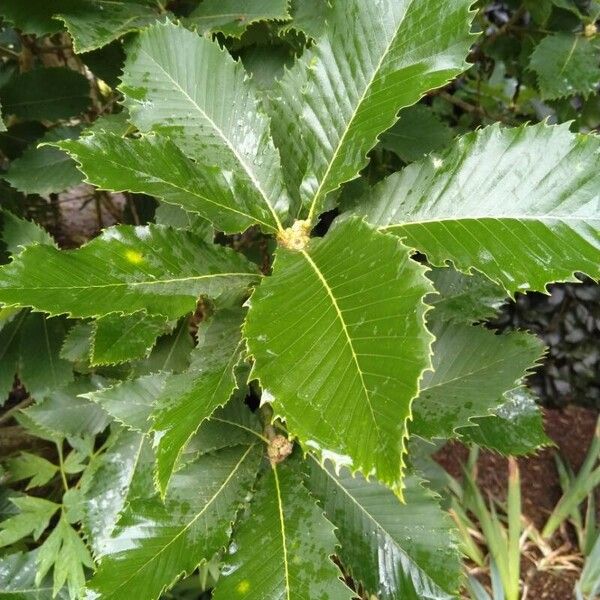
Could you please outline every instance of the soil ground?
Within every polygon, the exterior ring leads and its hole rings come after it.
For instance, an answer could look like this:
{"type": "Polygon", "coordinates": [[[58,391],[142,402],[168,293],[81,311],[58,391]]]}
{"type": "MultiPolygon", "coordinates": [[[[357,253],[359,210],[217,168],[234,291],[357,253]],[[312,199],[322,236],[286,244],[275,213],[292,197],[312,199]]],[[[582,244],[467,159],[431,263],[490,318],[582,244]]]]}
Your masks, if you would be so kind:
{"type": "MultiPolygon", "coordinates": [[[[549,515],[562,494],[555,463],[554,456],[557,451],[570,464],[574,471],[578,471],[585,457],[594,432],[597,415],[596,411],[574,406],[569,406],[564,409],[544,409],[545,430],[556,446],[539,451],[536,455],[519,459],[522,484],[523,515],[539,530],[543,527],[549,515]]],[[[573,531],[567,525],[557,532],[550,542],[550,546],[556,553],[551,558],[544,561],[542,552],[537,548],[529,548],[522,561],[522,574],[527,592],[525,600],[571,600],[581,564],[573,531]]],[[[481,491],[504,501],[506,494],[507,460],[492,452],[481,452],[477,468],[477,478],[481,491]]],[[[458,443],[450,443],[437,453],[436,460],[453,476],[459,478],[468,453],[465,447],[458,443]]]]}

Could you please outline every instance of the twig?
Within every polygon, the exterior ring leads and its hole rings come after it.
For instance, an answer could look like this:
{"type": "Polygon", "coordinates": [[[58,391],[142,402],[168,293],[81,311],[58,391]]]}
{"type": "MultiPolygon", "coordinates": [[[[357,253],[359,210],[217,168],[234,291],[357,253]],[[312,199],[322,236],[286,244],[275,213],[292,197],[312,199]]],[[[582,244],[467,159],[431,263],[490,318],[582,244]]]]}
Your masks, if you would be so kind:
{"type": "Polygon", "coordinates": [[[2,425],[10,420],[16,412],[23,409],[27,407],[33,403],[33,397],[29,396],[23,400],[0,417],[0,425],[2,425]]]}

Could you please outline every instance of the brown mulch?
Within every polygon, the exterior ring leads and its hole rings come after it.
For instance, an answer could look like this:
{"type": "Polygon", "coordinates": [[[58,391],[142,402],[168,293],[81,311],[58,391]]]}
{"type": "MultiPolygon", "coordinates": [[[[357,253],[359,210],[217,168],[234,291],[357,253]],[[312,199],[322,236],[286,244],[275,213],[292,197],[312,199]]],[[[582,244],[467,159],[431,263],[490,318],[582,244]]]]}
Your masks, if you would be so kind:
{"type": "MultiPolygon", "coordinates": [[[[595,427],[598,412],[575,406],[570,406],[560,410],[544,410],[545,431],[557,446],[553,448],[546,448],[532,456],[519,459],[522,486],[523,513],[539,531],[543,527],[550,513],[562,495],[554,458],[556,451],[570,464],[576,473],[584,461],[595,427]]],[[[572,600],[573,588],[578,576],[577,571],[559,570],[557,566],[538,571],[534,559],[523,557],[522,573],[527,589],[526,600],[572,600]]],[[[482,451],[477,466],[477,478],[479,486],[484,492],[502,500],[506,497],[507,460],[493,452],[482,451]]],[[[449,443],[435,455],[436,460],[453,476],[459,478],[468,453],[465,447],[458,443],[449,443]]],[[[576,551],[575,536],[568,526],[558,531],[549,543],[554,548],[564,548],[564,554],[571,554],[576,551]]]]}

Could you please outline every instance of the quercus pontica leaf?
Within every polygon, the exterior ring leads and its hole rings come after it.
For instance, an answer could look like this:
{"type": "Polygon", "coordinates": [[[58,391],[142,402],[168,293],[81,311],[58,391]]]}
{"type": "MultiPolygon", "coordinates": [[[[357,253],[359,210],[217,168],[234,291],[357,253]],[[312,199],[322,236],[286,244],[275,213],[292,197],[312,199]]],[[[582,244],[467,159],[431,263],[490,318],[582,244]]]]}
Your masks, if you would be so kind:
{"type": "Polygon", "coordinates": [[[120,519],[101,560],[97,573],[88,585],[93,597],[105,599],[116,599],[135,595],[149,600],[158,598],[162,590],[170,586],[184,573],[190,573],[202,562],[208,560],[227,543],[229,530],[236,513],[255,477],[260,456],[257,444],[224,449],[213,454],[204,455],[174,475],[164,503],[157,497],[131,501],[120,519]]]}
{"type": "Polygon", "coordinates": [[[593,277],[600,277],[600,207],[596,189],[600,175],[597,168],[600,156],[600,138],[570,133],[568,126],[549,126],[541,124],[511,129],[494,126],[462,137],[447,151],[415,163],[379,184],[355,211],[382,231],[396,234],[410,246],[424,252],[431,263],[442,267],[450,260],[456,268],[464,272],[476,269],[504,286],[507,292],[536,290],[545,291],[547,284],[556,281],[573,281],[575,271],[581,271],[593,277]]]}
{"type": "Polygon", "coordinates": [[[218,167],[220,178],[224,178],[240,201],[262,215],[264,227],[274,231],[286,220],[288,201],[281,173],[279,155],[271,140],[268,120],[259,107],[259,101],[247,80],[243,67],[215,42],[200,37],[182,27],[166,24],[148,28],[130,48],[124,76],[120,88],[125,95],[125,104],[129,110],[131,121],[142,131],[155,131],[172,139],[183,151],[205,169],[204,177],[209,176],[211,168],[218,167]],[[221,76],[215,78],[216,70],[221,76]]]}
{"type": "Polygon", "coordinates": [[[47,246],[35,246],[27,249],[0,273],[0,301],[10,305],[28,306],[54,314],[68,313],[72,317],[98,317],[114,312],[133,314],[141,310],[174,318],[193,311],[199,294],[217,295],[232,286],[243,288],[258,278],[255,268],[239,255],[226,248],[207,244],[188,233],[157,226],[130,227],[123,226],[107,230],[99,237],[77,250],[66,252],[47,246]],[[39,264],[45,264],[43,271],[38,268],[39,264]]]}
{"type": "Polygon", "coordinates": [[[275,413],[284,417],[292,433],[320,457],[376,477],[400,493],[407,420],[411,413],[411,402],[418,392],[418,380],[430,364],[430,336],[425,327],[423,298],[432,288],[423,268],[409,258],[408,249],[392,236],[382,235],[357,219],[334,226],[325,239],[312,239],[301,252],[280,248],[277,253],[272,277],[266,278],[253,294],[245,328],[249,349],[255,360],[253,374],[273,399],[275,413]]]}
{"type": "Polygon", "coordinates": [[[215,600],[225,600],[231,598],[295,598],[308,600],[314,598],[327,598],[331,600],[350,600],[353,594],[340,580],[341,574],[329,557],[335,554],[337,545],[332,525],[325,518],[315,502],[303,485],[300,460],[294,458],[279,465],[274,465],[259,479],[253,502],[260,512],[253,510],[236,525],[235,546],[231,548],[227,556],[222,577],[219,581],[214,594],[215,600]],[[315,555],[322,558],[318,561],[313,560],[315,555]]]}
{"type": "Polygon", "coordinates": [[[366,480],[362,476],[352,477],[346,468],[337,473],[309,455],[308,462],[308,487],[320,501],[328,518],[336,527],[341,546],[340,557],[353,576],[363,582],[369,592],[384,600],[401,600],[405,598],[423,598],[439,600],[454,598],[460,582],[459,560],[456,552],[457,546],[449,516],[442,511],[434,495],[424,487],[424,482],[414,475],[406,478],[405,505],[386,487],[366,480]]]}
{"type": "Polygon", "coordinates": [[[503,394],[515,388],[529,368],[533,368],[542,355],[542,344],[534,337],[528,334],[515,332],[503,335],[496,335],[483,327],[455,324],[432,327],[436,340],[433,346],[433,362],[431,371],[426,372],[421,383],[419,396],[413,404],[414,419],[410,426],[411,432],[428,439],[452,437],[456,428],[469,425],[471,417],[489,414],[503,402],[503,394]]]}
{"type": "Polygon", "coordinates": [[[445,4],[441,11],[436,0],[417,2],[390,0],[350,0],[346,2],[334,2],[332,11],[327,15],[328,26],[316,45],[299,59],[296,65],[287,72],[274,94],[273,111],[274,135],[284,163],[288,184],[312,218],[317,217],[327,195],[341,184],[356,177],[367,161],[366,154],[376,144],[378,135],[393,125],[401,108],[412,105],[428,90],[443,85],[466,67],[464,58],[473,40],[469,33],[470,0],[454,0],[445,4]],[[289,142],[290,135],[297,136],[293,144],[289,142]]]}

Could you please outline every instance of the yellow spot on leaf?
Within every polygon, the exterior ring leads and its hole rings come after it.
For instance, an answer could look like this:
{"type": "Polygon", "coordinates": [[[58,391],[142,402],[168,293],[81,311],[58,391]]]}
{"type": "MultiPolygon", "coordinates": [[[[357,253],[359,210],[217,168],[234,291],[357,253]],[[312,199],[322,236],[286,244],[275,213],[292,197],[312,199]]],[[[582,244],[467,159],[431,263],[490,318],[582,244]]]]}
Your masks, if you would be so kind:
{"type": "Polygon", "coordinates": [[[125,253],[125,257],[127,261],[133,264],[138,264],[143,263],[144,259],[143,255],[139,252],[134,250],[127,250],[125,253]]]}
{"type": "Polygon", "coordinates": [[[247,580],[242,580],[236,587],[236,591],[240,594],[245,594],[249,591],[250,587],[250,582],[247,580]]]}

